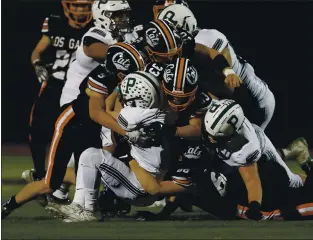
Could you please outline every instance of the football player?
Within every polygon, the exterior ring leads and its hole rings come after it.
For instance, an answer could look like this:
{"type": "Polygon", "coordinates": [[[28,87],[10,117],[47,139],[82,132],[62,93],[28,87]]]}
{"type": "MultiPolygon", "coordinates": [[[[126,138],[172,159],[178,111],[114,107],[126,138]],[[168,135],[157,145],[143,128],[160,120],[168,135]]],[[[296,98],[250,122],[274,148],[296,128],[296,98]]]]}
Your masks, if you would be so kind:
{"type": "Polygon", "coordinates": [[[212,104],[209,108],[204,119],[203,131],[203,135],[207,142],[207,146],[211,147],[215,152],[218,158],[231,167],[239,167],[239,171],[245,183],[248,193],[249,204],[257,205],[262,203],[262,188],[260,179],[258,173],[256,162],[260,159],[263,161],[274,161],[284,168],[289,180],[289,186],[295,188],[303,187],[303,181],[299,175],[293,174],[282,159],[269,139],[265,134],[263,129],[252,123],[245,117],[241,106],[232,100],[221,100],[212,104]]]}
{"type": "MultiPolygon", "coordinates": [[[[123,41],[125,36],[129,35],[133,36],[131,32],[130,18],[129,17],[131,9],[127,1],[101,1],[97,0],[93,2],[92,9],[92,14],[95,26],[89,29],[87,33],[83,35],[80,44],[76,45],[77,50],[75,54],[75,58],[72,62],[66,74],[67,80],[62,90],[62,93],[58,100],[61,107],[77,98],[80,92],[79,87],[82,81],[86,78],[88,74],[98,66],[100,62],[104,61],[109,46],[119,41],[123,41]]],[[[64,185],[62,193],[59,190],[55,196],[59,198],[67,194],[65,190],[67,190],[64,185]]],[[[33,171],[26,171],[25,174],[29,176],[29,179],[32,179],[33,171]]],[[[104,138],[110,138],[110,136],[105,136],[111,132],[103,129],[104,138]]],[[[59,110],[56,117],[60,114],[59,110]]]]}
{"type": "MultiPolygon", "coordinates": [[[[275,107],[275,99],[267,84],[256,75],[252,66],[241,57],[236,54],[232,46],[224,34],[214,29],[198,29],[196,19],[188,7],[180,4],[168,4],[157,17],[157,19],[161,19],[170,23],[179,28],[182,28],[192,35],[195,35],[195,39],[196,45],[200,44],[216,50],[224,56],[232,67],[233,71],[243,80],[243,85],[248,91],[253,98],[258,110],[258,111],[248,116],[250,120],[258,125],[263,129],[265,129],[273,115],[275,107]]],[[[306,164],[313,160],[312,159],[307,150],[307,145],[306,140],[302,138],[298,138],[293,141],[285,148],[278,150],[284,160],[296,159],[300,163],[302,168],[306,168],[306,164]]],[[[199,80],[205,80],[206,82],[201,81],[203,85],[213,91],[218,84],[212,86],[205,77],[199,80]]],[[[234,92],[234,97],[241,99],[240,95],[247,96],[247,94],[242,94],[241,90],[234,92]]],[[[217,95],[221,91],[223,95],[228,93],[220,87],[217,87],[221,90],[217,91],[217,95]]],[[[240,103],[244,104],[247,99],[243,99],[240,103]]]]}
{"type": "MultiPolygon", "coordinates": [[[[208,163],[213,161],[214,154],[207,154],[203,148],[198,150],[203,150],[200,157],[195,158],[189,153],[190,149],[186,152],[182,153],[181,159],[170,174],[172,183],[176,184],[178,194],[174,197],[168,198],[166,207],[161,210],[158,214],[142,211],[138,211],[135,215],[139,220],[162,220],[167,219],[178,207],[187,210],[192,204],[208,212],[217,218],[225,220],[244,219],[251,217],[247,207],[248,203],[248,198],[246,188],[241,176],[238,170],[230,170],[226,164],[217,161],[213,165],[208,163]]],[[[313,219],[313,214],[311,210],[313,206],[312,176],[312,170],[308,175],[307,179],[303,187],[299,188],[290,188],[288,177],[284,169],[280,165],[275,162],[269,161],[258,161],[258,171],[262,182],[263,194],[264,192],[261,208],[256,209],[259,215],[259,220],[298,220],[313,219]]]]}
{"type": "Polygon", "coordinates": [[[45,164],[46,148],[52,137],[54,124],[59,112],[59,102],[63,86],[66,80],[66,73],[70,64],[75,58],[75,52],[79,45],[82,37],[91,26],[92,15],[91,10],[93,0],[85,0],[81,1],[75,0],[63,0],[62,3],[64,11],[64,15],[51,15],[44,20],[42,27],[42,36],[32,53],[31,58],[32,65],[33,65],[41,87],[39,94],[31,110],[30,125],[29,144],[34,165],[34,170],[28,170],[22,173],[22,178],[28,182],[44,178],[45,174],[45,164]],[[51,63],[50,65],[44,60],[48,53],[51,63]]]}
{"type": "MultiPolygon", "coordinates": [[[[90,147],[97,147],[101,148],[100,135],[101,125],[113,130],[123,136],[126,136],[129,141],[136,142],[140,135],[138,131],[127,131],[121,128],[117,123],[104,109],[106,96],[117,86],[117,72],[125,73],[142,69],[144,68],[144,61],[140,53],[135,48],[128,44],[124,43],[117,43],[110,47],[108,53],[109,53],[106,66],[100,65],[94,69],[91,75],[82,82],[79,89],[80,93],[77,98],[62,107],[62,110],[55,124],[55,130],[49,154],[49,161],[47,173],[45,179],[32,182],[22,189],[16,196],[12,196],[8,202],[3,207],[3,217],[9,215],[13,210],[22,205],[36,196],[49,193],[56,189],[61,185],[62,181],[74,184],[73,177],[66,174],[66,167],[73,152],[79,157],[81,152],[90,147]],[[106,67],[110,68],[112,72],[109,72],[106,67]]],[[[111,137],[111,131],[108,136],[111,137]]]]}
{"type": "MultiPolygon", "coordinates": [[[[100,181],[99,174],[103,183],[114,192],[117,197],[124,199],[136,205],[149,205],[155,200],[154,196],[148,194],[145,190],[147,188],[146,183],[138,178],[137,173],[143,170],[157,179],[162,180],[167,167],[168,158],[161,158],[161,154],[164,150],[160,142],[154,142],[153,145],[144,148],[134,142],[130,144],[130,152],[128,158],[128,166],[123,162],[116,158],[106,150],[90,148],[83,152],[79,161],[79,166],[77,179],[82,179],[82,181],[77,181],[77,188],[85,192],[85,198],[79,204],[73,203],[70,205],[75,205],[76,211],[73,211],[64,222],[92,221],[96,219],[93,213],[95,209],[100,181]],[[138,167],[143,169],[138,171],[138,167]],[[79,177],[80,173],[83,177],[79,177]]],[[[126,76],[119,87],[120,91],[122,108],[118,116],[118,123],[126,131],[130,131],[147,127],[151,124],[157,122],[163,123],[165,119],[165,112],[159,109],[163,104],[162,90],[158,81],[151,75],[142,71],[137,71],[126,76]]]]}

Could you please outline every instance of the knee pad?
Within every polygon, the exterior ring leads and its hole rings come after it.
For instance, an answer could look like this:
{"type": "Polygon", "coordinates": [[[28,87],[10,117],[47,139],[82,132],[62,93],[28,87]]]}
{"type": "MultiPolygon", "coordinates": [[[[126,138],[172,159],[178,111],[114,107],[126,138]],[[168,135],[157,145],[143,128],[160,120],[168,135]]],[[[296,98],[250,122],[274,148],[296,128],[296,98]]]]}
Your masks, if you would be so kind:
{"type": "Polygon", "coordinates": [[[98,167],[101,163],[101,161],[103,157],[102,153],[102,149],[94,148],[87,148],[80,156],[79,161],[79,165],[90,166],[88,167],[94,168],[98,168],[98,167]]]}

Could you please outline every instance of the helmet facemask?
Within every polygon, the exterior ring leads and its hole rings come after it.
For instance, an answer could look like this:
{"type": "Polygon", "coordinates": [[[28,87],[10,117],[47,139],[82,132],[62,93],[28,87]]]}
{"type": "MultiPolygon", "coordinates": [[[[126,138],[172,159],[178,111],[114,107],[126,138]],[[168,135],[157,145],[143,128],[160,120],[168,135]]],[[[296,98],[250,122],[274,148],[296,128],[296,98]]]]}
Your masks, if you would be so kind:
{"type": "Polygon", "coordinates": [[[146,50],[150,59],[151,60],[155,62],[159,62],[166,63],[171,62],[177,58],[181,57],[182,55],[182,47],[181,45],[178,49],[174,49],[170,51],[167,53],[163,53],[157,52],[151,49],[151,47],[147,46],[146,45],[146,50]]]}
{"type": "Polygon", "coordinates": [[[197,91],[198,87],[197,85],[192,91],[188,93],[184,93],[183,91],[171,91],[165,87],[164,80],[162,83],[165,94],[166,95],[169,106],[176,112],[184,111],[193,101],[195,99],[195,95],[197,91]]]}
{"type": "Polygon", "coordinates": [[[64,13],[65,15],[74,26],[79,29],[80,28],[84,28],[92,19],[92,9],[91,11],[93,0],[62,0],[62,4],[64,9],[64,13]]]}
{"type": "Polygon", "coordinates": [[[119,35],[123,35],[126,33],[130,33],[132,29],[131,26],[130,21],[131,9],[124,9],[126,10],[112,11],[107,11],[103,14],[107,17],[110,18],[111,22],[109,27],[110,31],[118,33],[119,35]]]}

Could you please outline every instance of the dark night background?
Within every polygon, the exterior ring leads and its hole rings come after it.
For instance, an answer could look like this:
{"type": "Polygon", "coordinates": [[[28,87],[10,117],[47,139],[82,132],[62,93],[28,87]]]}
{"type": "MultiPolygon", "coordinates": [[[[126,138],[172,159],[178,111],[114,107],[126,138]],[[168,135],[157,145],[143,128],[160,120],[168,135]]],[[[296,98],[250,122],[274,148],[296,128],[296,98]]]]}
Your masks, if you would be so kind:
{"type": "MultiPolygon", "coordinates": [[[[284,146],[295,137],[302,136],[307,138],[311,147],[313,146],[313,96],[313,76],[312,72],[313,66],[312,58],[313,54],[313,2],[259,2],[251,1],[247,2],[223,1],[189,1],[190,8],[194,12],[200,28],[213,28],[217,29],[226,35],[234,47],[236,52],[243,57],[254,66],[256,73],[261,79],[266,81],[276,98],[276,107],[274,116],[266,132],[276,146],[284,146]]],[[[48,14],[62,11],[60,1],[17,1],[7,0],[2,2],[2,144],[9,143],[26,143],[28,135],[28,124],[30,109],[38,91],[39,85],[30,62],[31,53],[41,35],[41,26],[44,19],[48,14]]],[[[130,1],[133,11],[133,16],[138,23],[143,23],[152,19],[152,5],[154,1],[148,0],[130,1]]]]}

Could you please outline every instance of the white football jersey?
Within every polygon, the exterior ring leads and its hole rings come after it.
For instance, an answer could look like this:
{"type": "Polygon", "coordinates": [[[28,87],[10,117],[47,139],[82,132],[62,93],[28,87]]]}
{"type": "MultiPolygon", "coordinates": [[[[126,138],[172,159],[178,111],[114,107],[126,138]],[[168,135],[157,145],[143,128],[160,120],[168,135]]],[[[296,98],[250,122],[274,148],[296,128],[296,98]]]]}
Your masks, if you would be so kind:
{"type": "MultiPolygon", "coordinates": [[[[118,117],[118,122],[121,126],[121,127],[127,131],[131,131],[135,129],[135,128],[139,128],[143,126],[147,126],[154,122],[159,122],[164,123],[165,119],[165,113],[157,109],[151,109],[135,108],[127,106],[122,109],[118,117]]],[[[133,158],[137,161],[139,165],[147,171],[153,174],[153,175],[157,175],[161,173],[161,166],[167,166],[164,159],[161,159],[161,151],[164,149],[161,147],[141,148],[132,144],[130,153],[133,158]]]]}
{"type": "Polygon", "coordinates": [[[61,97],[60,102],[60,106],[70,102],[76,99],[80,92],[79,87],[82,81],[87,77],[90,72],[96,68],[100,63],[94,60],[94,59],[89,57],[85,55],[83,48],[83,39],[87,36],[94,38],[106,44],[111,45],[117,42],[117,40],[113,38],[110,32],[101,28],[97,27],[92,27],[83,37],[81,43],[76,52],[76,59],[71,63],[69,68],[67,72],[67,80],[63,88],[61,97]]]}
{"type": "Polygon", "coordinates": [[[227,164],[231,166],[238,167],[248,165],[255,162],[259,160],[264,151],[265,145],[265,137],[264,133],[257,125],[251,124],[249,120],[246,117],[238,136],[233,137],[229,142],[215,149],[216,152],[219,158],[227,164]]]}
{"type": "Polygon", "coordinates": [[[195,42],[216,50],[221,53],[228,46],[232,63],[232,67],[236,74],[243,80],[244,84],[254,97],[256,98],[260,105],[262,105],[262,103],[265,99],[267,95],[269,90],[267,84],[255,75],[253,67],[239,56],[237,56],[233,48],[228,40],[224,34],[215,29],[201,29],[198,33],[195,38],[195,42]]]}

